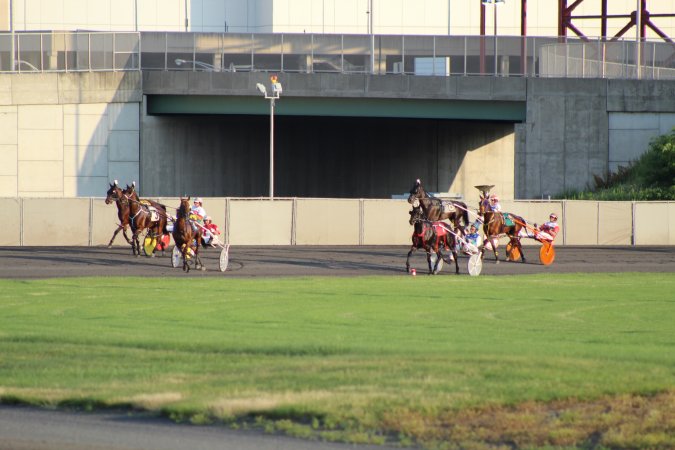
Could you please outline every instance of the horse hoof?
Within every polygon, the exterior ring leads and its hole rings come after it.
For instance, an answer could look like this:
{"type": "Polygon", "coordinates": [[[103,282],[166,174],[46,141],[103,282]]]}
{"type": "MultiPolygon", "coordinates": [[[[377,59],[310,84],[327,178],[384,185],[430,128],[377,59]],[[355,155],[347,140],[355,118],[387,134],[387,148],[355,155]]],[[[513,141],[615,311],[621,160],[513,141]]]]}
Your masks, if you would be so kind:
{"type": "Polygon", "coordinates": [[[200,270],[202,271],[206,271],[206,268],[203,266],[201,266],[200,270]]]}
{"type": "Polygon", "coordinates": [[[499,264],[500,262],[501,261],[497,259],[495,263],[495,264],[499,264]]]}

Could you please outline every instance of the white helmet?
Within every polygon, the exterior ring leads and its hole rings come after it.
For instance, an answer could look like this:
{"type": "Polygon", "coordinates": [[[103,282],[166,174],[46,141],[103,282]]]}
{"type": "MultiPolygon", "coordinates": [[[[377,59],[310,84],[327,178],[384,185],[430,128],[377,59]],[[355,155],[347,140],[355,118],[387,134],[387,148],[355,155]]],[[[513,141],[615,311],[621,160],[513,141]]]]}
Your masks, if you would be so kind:
{"type": "Polygon", "coordinates": [[[198,197],[194,199],[194,203],[198,203],[202,204],[203,202],[202,203],[202,198],[198,197]]]}

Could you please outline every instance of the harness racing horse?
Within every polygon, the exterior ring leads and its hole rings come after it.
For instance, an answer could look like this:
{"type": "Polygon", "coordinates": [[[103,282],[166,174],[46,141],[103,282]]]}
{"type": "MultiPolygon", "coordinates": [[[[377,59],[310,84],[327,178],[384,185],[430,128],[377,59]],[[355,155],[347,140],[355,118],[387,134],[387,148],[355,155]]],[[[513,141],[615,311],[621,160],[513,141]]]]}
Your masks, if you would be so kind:
{"type": "Polygon", "coordinates": [[[409,260],[412,254],[418,249],[423,249],[426,253],[429,270],[429,276],[438,272],[438,268],[441,258],[446,262],[450,263],[449,259],[440,252],[444,248],[450,250],[454,258],[456,269],[456,274],[459,274],[459,268],[457,258],[455,235],[451,231],[449,225],[443,222],[432,222],[424,219],[423,211],[418,206],[409,212],[410,216],[409,223],[414,226],[414,231],[412,237],[412,246],[407,256],[406,265],[406,272],[410,272],[410,265],[409,260]],[[431,255],[432,250],[436,255],[436,262],[432,268],[431,255]]]}
{"type": "Polygon", "coordinates": [[[118,218],[120,222],[111,239],[108,244],[108,248],[111,248],[113,242],[120,231],[122,231],[124,237],[128,244],[133,245],[133,241],[127,236],[126,230],[130,226],[129,217],[130,212],[128,199],[124,196],[124,192],[118,184],[116,179],[112,185],[111,183],[108,192],[107,190],[105,202],[107,205],[115,201],[118,212],[118,218]]]}
{"type": "Polygon", "coordinates": [[[135,190],[135,182],[130,186],[127,185],[124,191],[124,196],[127,200],[129,204],[129,222],[132,233],[132,250],[134,255],[140,256],[140,243],[139,236],[142,231],[147,230],[150,237],[159,237],[163,234],[167,233],[166,227],[168,216],[166,212],[166,207],[160,203],[148,200],[141,200],[135,190]]]}
{"type": "Polygon", "coordinates": [[[419,178],[413,186],[407,201],[415,207],[417,202],[421,208],[426,219],[432,221],[449,220],[453,225],[456,233],[464,234],[464,227],[470,224],[467,205],[463,202],[459,201],[443,201],[438,198],[430,196],[423,187],[419,178]]]}
{"type": "Polygon", "coordinates": [[[176,220],[175,219],[172,235],[176,246],[181,252],[183,263],[183,270],[188,273],[190,269],[188,262],[190,258],[194,257],[195,264],[195,268],[200,268],[204,271],[204,267],[199,256],[199,243],[203,234],[200,228],[194,229],[189,216],[191,211],[190,202],[190,197],[184,198],[181,197],[176,220]]]}
{"type": "Polygon", "coordinates": [[[504,234],[509,238],[511,247],[518,250],[520,254],[522,263],[526,262],[520,241],[520,232],[526,222],[522,217],[509,214],[507,215],[497,211],[493,211],[489,204],[489,195],[481,193],[479,203],[479,213],[484,219],[483,229],[485,237],[484,244],[481,251],[481,260],[484,255],[486,242],[490,242],[497,263],[499,263],[497,247],[497,241],[500,235],[504,234]],[[511,224],[507,223],[507,216],[509,217],[511,224]]]}

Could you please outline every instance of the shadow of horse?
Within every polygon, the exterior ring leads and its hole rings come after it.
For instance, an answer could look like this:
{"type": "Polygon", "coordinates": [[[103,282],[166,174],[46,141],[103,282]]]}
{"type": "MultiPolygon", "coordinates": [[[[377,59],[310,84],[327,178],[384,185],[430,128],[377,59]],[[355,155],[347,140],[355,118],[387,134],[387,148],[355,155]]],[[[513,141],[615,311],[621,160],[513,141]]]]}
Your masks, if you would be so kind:
{"type": "Polygon", "coordinates": [[[423,249],[426,253],[430,276],[439,272],[438,266],[441,259],[450,264],[449,257],[442,255],[442,249],[450,250],[455,262],[456,274],[459,274],[458,257],[456,250],[456,239],[448,224],[443,222],[432,222],[424,219],[423,211],[418,207],[414,208],[409,212],[410,216],[409,223],[414,226],[411,249],[408,253],[406,261],[406,272],[410,272],[410,265],[409,261],[412,254],[418,249],[423,249]],[[431,255],[432,251],[436,256],[436,260],[432,267],[431,255]]]}
{"type": "Polygon", "coordinates": [[[135,190],[135,182],[130,186],[127,185],[123,193],[129,204],[129,222],[132,233],[132,250],[134,255],[140,256],[140,241],[139,236],[145,229],[150,237],[158,238],[167,233],[166,227],[168,218],[166,208],[163,204],[149,200],[141,200],[135,190]]]}
{"type": "Polygon", "coordinates": [[[480,194],[479,207],[479,213],[483,218],[483,229],[485,237],[481,251],[481,259],[483,258],[486,244],[490,243],[494,253],[496,262],[499,263],[497,247],[497,241],[501,235],[506,235],[510,241],[511,247],[518,250],[523,264],[526,260],[522,248],[520,240],[520,232],[523,228],[523,224],[527,222],[522,217],[510,214],[505,214],[497,211],[493,211],[489,203],[489,195],[480,194]],[[512,225],[507,224],[507,218],[511,220],[512,225]]]}
{"type": "Polygon", "coordinates": [[[184,198],[181,197],[176,219],[174,225],[172,235],[176,246],[181,252],[183,264],[183,270],[188,273],[190,270],[189,260],[194,258],[195,265],[195,269],[205,270],[199,255],[199,242],[201,242],[202,232],[198,226],[195,230],[189,217],[191,209],[190,204],[190,197],[184,198]]]}
{"type": "Polygon", "coordinates": [[[123,236],[129,245],[132,245],[132,251],[133,249],[133,241],[127,235],[127,230],[130,226],[129,220],[130,214],[129,203],[128,199],[124,196],[124,192],[116,179],[113,184],[110,185],[106,195],[105,203],[108,204],[115,202],[118,212],[118,218],[120,222],[117,228],[114,232],[107,246],[109,248],[112,246],[113,242],[121,230],[123,235],[123,236]]]}
{"type": "Polygon", "coordinates": [[[412,204],[414,208],[418,206],[422,209],[425,219],[432,221],[449,220],[453,225],[456,233],[464,234],[464,227],[469,225],[469,220],[468,207],[464,202],[458,201],[443,201],[438,198],[430,196],[423,187],[420,180],[418,178],[409,193],[408,203],[412,204]]]}

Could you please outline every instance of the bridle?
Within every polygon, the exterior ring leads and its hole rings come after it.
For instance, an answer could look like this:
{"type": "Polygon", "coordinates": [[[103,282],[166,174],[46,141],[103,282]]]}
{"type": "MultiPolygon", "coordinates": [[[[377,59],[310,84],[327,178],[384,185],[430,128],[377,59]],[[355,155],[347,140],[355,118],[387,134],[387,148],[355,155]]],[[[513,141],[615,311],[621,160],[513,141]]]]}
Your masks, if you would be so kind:
{"type": "Polygon", "coordinates": [[[119,186],[115,186],[115,188],[107,195],[106,200],[107,205],[112,202],[118,202],[123,205],[129,205],[129,199],[123,191],[119,186]],[[120,197],[120,192],[122,193],[122,197],[120,197]]]}

